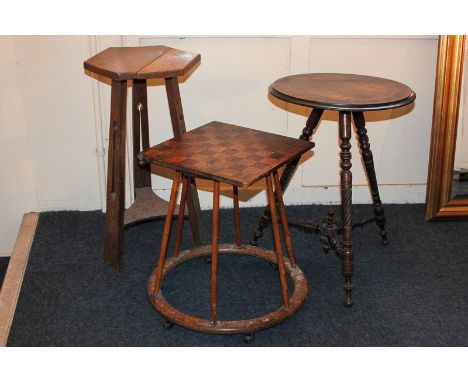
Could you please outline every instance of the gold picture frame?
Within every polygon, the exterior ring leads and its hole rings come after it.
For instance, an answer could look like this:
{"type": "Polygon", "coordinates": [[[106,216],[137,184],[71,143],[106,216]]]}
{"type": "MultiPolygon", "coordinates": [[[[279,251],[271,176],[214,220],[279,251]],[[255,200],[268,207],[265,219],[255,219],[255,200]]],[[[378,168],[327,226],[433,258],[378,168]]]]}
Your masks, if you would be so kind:
{"type": "Polygon", "coordinates": [[[428,221],[442,219],[468,217],[468,199],[450,199],[452,178],[453,174],[460,100],[462,81],[466,36],[462,35],[439,36],[438,55],[433,114],[426,197],[425,220],[428,221]]]}

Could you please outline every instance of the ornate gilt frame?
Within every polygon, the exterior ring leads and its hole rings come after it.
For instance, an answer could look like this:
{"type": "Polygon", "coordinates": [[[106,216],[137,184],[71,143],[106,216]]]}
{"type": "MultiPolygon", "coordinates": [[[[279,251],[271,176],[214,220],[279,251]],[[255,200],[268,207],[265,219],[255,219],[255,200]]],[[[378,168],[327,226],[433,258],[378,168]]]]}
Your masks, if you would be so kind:
{"type": "Polygon", "coordinates": [[[426,221],[448,218],[468,217],[468,200],[450,200],[451,187],[453,172],[458,119],[466,37],[462,35],[453,35],[449,36],[439,36],[439,42],[435,91],[428,174],[425,216],[426,221]]]}

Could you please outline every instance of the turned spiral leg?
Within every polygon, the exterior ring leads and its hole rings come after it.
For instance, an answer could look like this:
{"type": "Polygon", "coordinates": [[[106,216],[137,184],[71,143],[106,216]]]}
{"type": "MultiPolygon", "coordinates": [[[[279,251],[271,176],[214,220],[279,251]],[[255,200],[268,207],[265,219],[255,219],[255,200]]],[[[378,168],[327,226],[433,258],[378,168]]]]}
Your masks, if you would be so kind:
{"type": "MultiPolygon", "coordinates": [[[[299,138],[300,139],[308,141],[311,137],[319,122],[324,110],[322,109],[314,108],[309,116],[307,121],[306,126],[303,130],[299,138]]],[[[281,187],[281,191],[284,193],[295,171],[300,160],[300,157],[287,164],[281,176],[280,183],[281,187]]],[[[268,226],[270,219],[270,214],[269,209],[270,208],[266,207],[259,221],[257,228],[254,232],[253,237],[250,243],[252,245],[256,245],[259,238],[263,236],[263,230],[268,226]]]]}
{"type": "Polygon", "coordinates": [[[180,175],[177,171],[173,179],[171,192],[167,214],[165,220],[159,259],[158,262],[155,280],[152,295],[158,295],[160,291],[163,272],[166,256],[172,221],[172,215],[173,215],[176,202],[176,198],[178,189],[180,175]]]}
{"type": "Polygon", "coordinates": [[[275,194],[278,208],[280,215],[283,230],[283,234],[286,246],[291,267],[295,267],[296,263],[290,234],[284,204],[280,183],[276,170],[273,174],[274,183],[275,187],[275,194]]]}
{"type": "Polygon", "coordinates": [[[351,146],[350,142],[351,132],[351,117],[350,112],[339,111],[339,135],[341,143],[340,161],[341,172],[340,176],[341,188],[341,200],[343,227],[343,236],[341,244],[341,252],[342,272],[345,279],[344,289],[346,294],[345,306],[353,306],[352,294],[353,258],[352,229],[352,174],[351,170],[352,165],[351,160],[351,146]]]}
{"type": "Polygon", "coordinates": [[[357,130],[361,153],[365,167],[366,173],[371,190],[374,212],[376,223],[380,230],[380,234],[384,245],[388,244],[387,233],[385,228],[386,222],[384,211],[380,197],[374,164],[373,155],[370,147],[369,140],[365,126],[364,114],[361,112],[354,112],[353,115],[354,122],[357,130]]]}

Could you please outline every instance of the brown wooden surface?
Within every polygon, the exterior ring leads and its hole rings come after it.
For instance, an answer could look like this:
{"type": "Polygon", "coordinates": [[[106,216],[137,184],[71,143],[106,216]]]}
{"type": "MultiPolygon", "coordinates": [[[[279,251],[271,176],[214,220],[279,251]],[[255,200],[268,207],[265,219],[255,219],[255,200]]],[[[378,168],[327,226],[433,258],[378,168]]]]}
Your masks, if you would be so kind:
{"type": "MultiPolygon", "coordinates": [[[[177,78],[165,78],[165,84],[174,138],[179,138],[186,133],[186,128],[181,99],[179,86],[177,78]]],[[[197,189],[196,183],[194,179],[190,177],[188,187],[187,202],[187,206],[189,214],[189,218],[193,237],[196,244],[200,245],[205,242],[204,231],[201,222],[201,211],[197,189]]]]}
{"type": "Polygon", "coordinates": [[[443,219],[462,218],[468,218],[468,199],[451,199],[451,194],[457,136],[457,129],[461,99],[463,80],[464,75],[466,36],[462,35],[445,35],[439,37],[438,55],[435,87],[430,150],[428,168],[425,216],[426,221],[443,219]]]}
{"type": "Polygon", "coordinates": [[[404,106],[414,101],[416,95],[409,87],[399,82],[383,78],[351,74],[323,73],[313,73],[309,74],[302,74],[284,77],[277,80],[269,87],[269,92],[274,96],[285,101],[305,106],[324,109],[362,111],[388,109],[404,106]]]}
{"type": "Polygon", "coordinates": [[[246,187],[293,159],[312,148],[313,143],[260,131],[227,124],[220,122],[210,122],[183,135],[178,139],[174,138],[153,147],[143,152],[140,156],[152,163],[157,164],[199,177],[215,180],[242,187],[246,187]]]}
{"type": "Polygon", "coordinates": [[[239,246],[241,245],[241,234],[240,221],[239,200],[238,186],[233,186],[233,213],[234,217],[235,235],[236,245],[239,246]]]}
{"type": "Polygon", "coordinates": [[[272,181],[272,177],[270,175],[266,177],[267,190],[268,202],[269,205],[272,223],[274,240],[275,250],[277,261],[278,270],[280,281],[281,293],[284,307],[289,308],[289,300],[287,282],[285,270],[284,258],[283,257],[282,248],[279,231],[279,227],[276,209],[275,199],[273,191],[272,181]]]}
{"type": "Polygon", "coordinates": [[[139,166],[137,156],[139,152],[150,147],[149,140],[149,126],[148,113],[147,90],[147,84],[146,80],[136,80],[133,82],[132,97],[132,120],[133,142],[133,162],[134,184],[134,194],[136,198],[136,188],[147,187],[151,187],[151,174],[149,164],[143,166],[139,166]]]}
{"type": "Polygon", "coordinates": [[[123,250],[124,237],[122,228],[124,223],[125,197],[125,162],[126,140],[126,110],[127,88],[126,83],[112,80],[111,95],[110,128],[109,133],[108,161],[106,203],[105,245],[104,246],[104,260],[120,270],[123,250]]]}
{"type": "Polygon", "coordinates": [[[84,68],[89,71],[119,81],[134,79],[142,79],[176,77],[185,74],[201,60],[200,55],[195,53],[187,52],[165,46],[149,46],[147,47],[111,47],[101,52],[84,62],[84,68]]]}
{"type": "Polygon", "coordinates": [[[341,203],[343,227],[343,238],[341,244],[341,253],[342,271],[345,281],[344,289],[346,293],[346,299],[344,304],[349,307],[353,305],[352,294],[353,287],[352,283],[352,279],[354,267],[354,260],[352,236],[352,180],[351,145],[350,141],[351,137],[351,114],[348,112],[340,111],[339,116],[339,137],[341,142],[340,147],[340,163],[341,171],[340,175],[341,203]]]}
{"type": "Polygon", "coordinates": [[[188,187],[189,179],[187,176],[182,175],[183,182],[181,194],[180,204],[179,208],[178,219],[176,235],[174,251],[174,256],[178,256],[181,246],[182,240],[182,236],[184,220],[184,216],[186,200],[187,191],[188,187]]]}
{"type": "Polygon", "coordinates": [[[295,258],[290,234],[287,219],[283,198],[279,177],[277,172],[273,172],[273,177],[275,189],[275,193],[278,209],[280,214],[283,231],[284,241],[285,242],[288,255],[291,266],[294,267],[296,266],[295,258]]]}
{"type": "Polygon", "coordinates": [[[152,292],[153,296],[157,296],[160,292],[163,275],[163,271],[166,257],[171,228],[172,222],[172,218],[176,201],[177,194],[180,176],[180,174],[176,172],[174,176],[172,186],[168,209],[165,221],[161,246],[160,253],[156,270],[156,276],[154,280],[154,284],[152,288],[152,292]]]}
{"type": "MultiPolygon", "coordinates": [[[[228,334],[250,333],[269,328],[280,323],[293,316],[304,304],[307,294],[307,279],[299,267],[291,267],[288,260],[284,259],[286,271],[293,282],[292,294],[289,300],[289,307],[285,308],[282,304],[277,310],[258,317],[235,321],[217,321],[215,326],[211,320],[190,315],[183,312],[170,305],[163,295],[163,290],[157,295],[152,293],[156,275],[156,268],[152,273],[147,284],[148,294],[155,309],[165,318],[169,321],[186,328],[207,333],[228,334]]],[[[234,255],[242,255],[260,258],[275,264],[277,260],[275,252],[259,247],[255,247],[246,245],[220,244],[218,248],[218,253],[234,255]]],[[[163,278],[177,266],[193,259],[201,257],[205,257],[211,253],[211,245],[197,247],[181,252],[179,256],[170,258],[164,263],[163,278]]]]}
{"type": "Polygon", "coordinates": [[[213,181],[213,206],[212,223],[212,227],[211,260],[211,280],[210,301],[211,321],[214,326],[217,322],[217,307],[218,285],[218,258],[219,236],[219,209],[220,189],[220,185],[218,181],[213,181]]]}
{"type": "MultiPolygon", "coordinates": [[[[306,124],[299,138],[300,139],[308,142],[319,123],[324,110],[315,108],[311,112],[307,120],[306,124]]],[[[298,158],[288,163],[283,170],[280,181],[281,187],[281,191],[284,193],[300,161],[300,156],[298,158]]],[[[252,240],[249,242],[255,246],[259,238],[263,236],[263,230],[269,225],[270,219],[270,215],[268,205],[264,211],[259,221],[257,228],[254,232],[252,240]]]]}
{"type": "Polygon", "coordinates": [[[352,114],[358,137],[358,141],[360,146],[361,154],[365,169],[371,193],[376,223],[379,228],[383,244],[388,244],[387,234],[385,226],[386,226],[386,220],[379,192],[372,151],[371,150],[365,122],[364,114],[361,112],[353,112],[352,114]]]}
{"type": "MultiPolygon", "coordinates": [[[[110,77],[112,81],[111,119],[109,134],[107,200],[105,252],[105,260],[119,270],[122,266],[122,257],[124,238],[124,224],[127,225],[164,216],[167,209],[167,202],[154,194],[151,188],[151,175],[149,165],[140,167],[136,159],[137,153],[149,147],[149,133],[147,91],[147,78],[165,78],[174,136],[178,137],[185,132],[185,128],[177,76],[187,74],[200,60],[200,55],[179,50],[164,46],[150,46],[152,47],[109,48],[89,59],[84,64],[85,69],[96,74],[110,77]],[[134,171],[134,203],[124,211],[125,189],[125,143],[126,125],[125,121],[127,80],[133,80],[132,112],[134,171]]],[[[204,242],[200,208],[195,182],[189,178],[187,193],[187,203],[193,236],[196,243],[200,245],[204,242]]]]}

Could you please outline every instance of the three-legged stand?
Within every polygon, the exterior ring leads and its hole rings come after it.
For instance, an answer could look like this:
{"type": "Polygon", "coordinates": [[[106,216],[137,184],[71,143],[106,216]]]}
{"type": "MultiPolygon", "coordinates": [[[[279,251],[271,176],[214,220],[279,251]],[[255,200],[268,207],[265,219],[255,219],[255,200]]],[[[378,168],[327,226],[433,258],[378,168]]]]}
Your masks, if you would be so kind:
{"type": "MultiPolygon", "coordinates": [[[[345,306],[353,306],[352,292],[353,288],[352,281],[354,261],[352,238],[352,228],[357,225],[361,225],[373,221],[377,224],[384,245],[388,244],[387,233],[385,227],[385,217],[379,193],[372,152],[370,148],[363,112],[358,111],[352,112],[360,147],[361,154],[372,197],[374,213],[374,218],[355,223],[352,222],[352,197],[351,146],[350,142],[351,134],[351,111],[339,111],[340,165],[341,169],[340,180],[342,225],[335,220],[333,212],[329,213],[323,224],[318,224],[308,221],[289,221],[290,225],[320,233],[322,244],[325,251],[332,249],[341,258],[342,272],[345,279],[344,289],[346,294],[345,306]],[[342,240],[338,241],[337,234],[342,231],[342,240]]],[[[299,138],[308,141],[317,127],[324,110],[314,107],[299,138]]],[[[259,238],[263,235],[263,231],[268,225],[271,219],[269,206],[267,207],[260,219],[251,241],[251,245],[256,245],[259,238]]],[[[285,191],[299,163],[299,158],[289,163],[282,174],[280,182],[281,190],[285,191]]]]}
{"type": "MultiPolygon", "coordinates": [[[[151,175],[149,163],[140,166],[137,156],[140,151],[149,148],[149,131],[147,93],[147,80],[133,80],[132,112],[134,175],[135,200],[132,206],[125,211],[125,168],[126,134],[127,81],[112,80],[107,182],[107,197],[104,260],[117,269],[121,269],[124,241],[124,226],[142,221],[165,216],[168,203],[153,193],[151,185],[151,175]]],[[[178,137],[186,131],[177,77],[165,78],[166,89],[174,137],[178,137]]],[[[201,220],[201,214],[198,196],[195,182],[191,177],[188,181],[187,202],[193,237],[196,243],[200,244],[204,242],[201,220]]]]}

